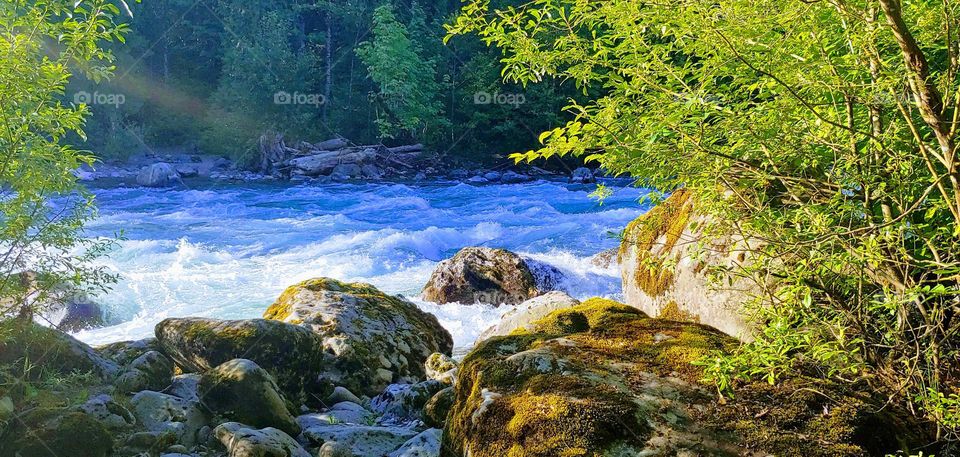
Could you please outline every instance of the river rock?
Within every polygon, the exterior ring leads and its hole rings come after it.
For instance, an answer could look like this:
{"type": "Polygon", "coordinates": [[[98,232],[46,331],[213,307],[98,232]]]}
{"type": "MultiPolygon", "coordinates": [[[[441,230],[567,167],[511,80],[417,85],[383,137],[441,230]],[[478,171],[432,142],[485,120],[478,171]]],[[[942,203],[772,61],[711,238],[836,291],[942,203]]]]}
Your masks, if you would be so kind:
{"type": "Polygon", "coordinates": [[[202,375],[194,373],[188,373],[179,375],[173,377],[169,386],[162,391],[163,393],[177,397],[185,400],[199,402],[200,400],[199,389],[199,385],[202,375]]]}
{"type": "Polygon", "coordinates": [[[378,180],[382,178],[384,173],[382,169],[376,165],[372,164],[366,164],[361,167],[361,174],[363,178],[369,179],[378,180]]]}
{"type": "Polygon", "coordinates": [[[181,177],[176,170],[175,167],[168,163],[160,162],[145,167],[141,169],[136,178],[137,184],[146,187],[167,187],[175,185],[181,181],[181,177]]]}
{"type": "Polygon", "coordinates": [[[426,376],[428,380],[435,380],[448,385],[455,384],[458,365],[456,361],[451,357],[445,354],[435,353],[429,357],[425,363],[426,376]]]}
{"type": "Polygon", "coordinates": [[[427,430],[412,438],[401,446],[398,450],[390,453],[388,457],[439,457],[441,448],[442,429],[433,428],[427,430]]]}
{"type": "Polygon", "coordinates": [[[106,428],[110,430],[122,430],[134,424],[136,420],[133,414],[127,409],[108,395],[102,394],[90,398],[76,409],[81,412],[98,421],[106,428]]]}
{"type": "Polygon", "coordinates": [[[519,328],[532,329],[533,323],[545,317],[555,311],[579,305],[580,302],[567,294],[559,291],[553,291],[528,300],[503,315],[498,323],[485,330],[479,337],[477,341],[482,341],[494,336],[500,336],[507,335],[519,328]]]}
{"type": "Polygon", "coordinates": [[[445,388],[434,395],[423,408],[423,421],[428,426],[441,428],[444,426],[447,417],[456,397],[456,392],[453,386],[445,388]]]}
{"type": "Polygon", "coordinates": [[[137,392],[143,390],[161,390],[168,386],[174,372],[174,365],[173,361],[158,351],[148,351],[136,358],[123,368],[114,385],[123,392],[128,393],[137,392]]]}
{"type": "Polygon", "coordinates": [[[359,165],[350,163],[352,164],[339,164],[333,169],[330,175],[334,180],[343,180],[360,178],[363,173],[362,169],[359,165]]]}
{"type": "Polygon", "coordinates": [[[317,383],[318,373],[325,371],[329,356],[325,355],[321,338],[308,328],[273,320],[258,319],[242,320],[221,320],[198,318],[175,318],[161,321],[155,328],[158,344],[185,372],[203,372],[235,358],[245,358],[254,362],[273,376],[287,399],[297,402],[305,401],[309,393],[318,395],[322,398],[329,395],[332,385],[325,389],[317,383]]]}
{"type": "Polygon", "coordinates": [[[501,180],[502,174],[499,172],[495,171],[491,171],[484,174],[483,177],[487,180],[491,182],[497,182],[501,180]]]}
{"type": "Polygon", "coordinates": [[[281,430],[274,428],[255,429],[236,422],[229,422],[220,425],[214,429],[214,435],[227,450],[227,454],[231,457],[313,457],[299,443],[281,430]]]}
{"type": "Polygon", "coordinates": [[[529,176],[524,174],[520,174],[512,171],[507,171],[501,175],[500,181],[505,184],[515,184],[528,182],[533,180],[533,178],[529,176]]]}
{"type": "Polygon", "coordinates": [[[336,404],[322,412],[305,414],[296,418],[297,422],[304,428],[321,425],[345,424],[362,425],[370,425],[375,422],[377,416],[373,413],[362,406],[356,403],[345,401],[336,404]]]}
{"type": "Polygon", "coordinates": [[[350,402],[359,404],[363,401],[347,389],[338,385],[325,400],[326,404],[333,405],[342,402],[350,402]]]}
{"type": "Polygon", "coordinates": [[[778,387],[762,382],[742,386],[735,399],[718,402],[714,386],[700,384],[705,372],[691,363],[714,352],[736,348],[737,341],[714,329],[698,324],[649,318],[639,310],[607,300],[591,299],[577,306],[559,310],[534,323],[531,330],[483,341],[463,360],[454,403],[443,432],[443,451],[446,456],[499,457],[521,451],[534,455],[562,455],[574,448],[582,455],[874,455],[872,441],[896,442],[885,434],[896,435],[895,427],[883,420],[878,403],[867,402],[862,394],[812,378],[803,378],[810,386],[809,392],[790,382],[778,387]],[[863,426],[872,426],[883,433],[864,432],[863,426]]]}
{"type": "Polygon", "coordinates": [[[535,278],[527,264],[521,257],[509,251],[483,247],[469,247],[461,250],[451,258],[443,261],[437,266],[423,290],[422,296],[426,300],[442,304],[456,302],[463,304],[486,303],[495,305],[519,303],[540,294],[535,278]]]}
{"type": "Polygon", "coordinates": [[[319,424],[307,425],[302,423],[304,431],[302,435],[317,445],[328,442],[334,442],[343,447],[349,449],[355,457],[382,457],[396,450],[410,439],[418,434],[414,431],[405,427],[387,426],[367,426],[336,424],[319,424]]]}
{"type": "Polygon", "coordinates": [[[104,325],[103,311],[98,304],[89,302],[76,302],[67,304],[64,311],[64,315],[57,324],[57,328],[63,331],[70,332],[76,332],[82,330],[100,327],[104,325]]]}
{"type": "Polygon", "coordinates": [[[579,167],[572,172],[570,180],[571,183],[582,184],[588,184],[596,182],[596,178],[592,170],[588,168],[584,167],[579,167]]]}
{"type": "Polygon", "coordinates": [[[112,435],[98,420],[84,413],[58,409],[38,408],[23,414],[6,430],[0,434],[0,455],[24,457],[58,457],[68,450],[71,457],[105,457],[111,454],[114,444],[112,435]]]}
{"type": "Polygon", "coordinates": [[[758,291],[756,284],[749,279],[726,275],[727,280],[718,281],[712,277],[717,266],[729,272],[749,260],[743,239],[731,236],[708,236],[704,231],[711,221],[695,211],[695,201],[689,191],[681,189],[675,192],[667,199],[628,225],[624,233],[618,256],[626,304],[636,307],[653,316],[677,320],[704,323],[745,341],[753,339],[753,329],[742,306],[758,291]]]}
{"type": "Polygon", "coordinates": [[[358,283],[349,284],[327,278],[316,278],[289,287],[265,313],[264,318],[297,324],[315,333],[322,341],[321,353],[331,360],[319,377],[332,386],[339,385],[359,394],[373,396],[392,383],[421,381],[425,376],[424,361],[434,352],[450,354],[453,344],[452,338],[432,314],[423,312],[414,304],[402,298],[385,294],[368,284],[358,283]]]}
{"type": "Polygon", "coordinates": [[[102,356],[89,346],[58,330],[42,326],[33,322],[20,319],[8,319],[0,322],[0,334],[5,335],[0,340],[0,363],[16,367],[23,366],[24,361],[43,369],[32,371],[27,377],[34,376],[41,372],[66,375],[76,372],[93,372],[105,379],[112,379],[120,371],[116,363],[102,356]]]}
{"type": "Polygon", "coordinates": [[[402,422],[422,419],[423,408],[432,397],[447,385],[438,381],[430,380],[415,384],[394,384],[387,387],[385,391],[371,400],[370,406],[373,411],[379,413],[387,419],[402,422]]]}
{"type": "Polygon", "coordinates": [[[134,409],[133,413],[139,422],[147,431],[159,433],[171,433],[177,437],[177,441],[183,444],[192,445],[202,441],[200,431],[207,425],[208,419],[198,402],[182,399],[174,396],[152,391],[142,391],[133,396],[130,402],[134,409]]]}
{"type": "Polygon", "coordinates": [[[293,436],[297,436],[301,430],[289,408],[288,403],[281,393],[273,377],[254,362],[244,359],[234,359],[203,373],[200,381],[201,401],[210,411],[234,421],[240,422],[257,428],[272,427],[279,429],[293,436]]]}

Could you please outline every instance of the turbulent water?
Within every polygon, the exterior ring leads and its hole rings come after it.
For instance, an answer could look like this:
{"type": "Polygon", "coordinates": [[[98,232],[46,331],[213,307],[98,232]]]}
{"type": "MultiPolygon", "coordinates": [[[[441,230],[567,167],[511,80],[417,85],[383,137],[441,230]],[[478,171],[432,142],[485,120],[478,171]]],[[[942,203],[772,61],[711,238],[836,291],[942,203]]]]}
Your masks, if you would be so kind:
{"type": "Polygon", "coordinates": [[[211,183],[184,190],[161,190],[130,187],[94,189],[101,215],[87,230],[91,236],[111,236],[122,230],[119,246],[100,262],[123,277],[110,294],[100,297],[114,326],[77,333],[79,339],[96,344],[151,336],[155,324],[166,317],[199,316],[221,318],[256,318],[289,285],[316,276],[371,283],[388,293],[406,295],[426,311],[436,314],[461,349],[470,346],[478,334],[498,319],[509,307],[437,305],[420,300],[418,295],[436,264],[466,246],[502,247],[550,264],[566,273],[565,289],[575,297],[603,296],[616,297],[620,294],[619,272],[591,264],[590,256],[618,245],[614,235],[644,210],[638,201],[645,191],[629,187],[615,187],[613,196],[600,203],[587,196],[593,187],[540,181],[526,184],[474,186],[460,183],[299,185],[258,183],[236,184],[211,183]]]}

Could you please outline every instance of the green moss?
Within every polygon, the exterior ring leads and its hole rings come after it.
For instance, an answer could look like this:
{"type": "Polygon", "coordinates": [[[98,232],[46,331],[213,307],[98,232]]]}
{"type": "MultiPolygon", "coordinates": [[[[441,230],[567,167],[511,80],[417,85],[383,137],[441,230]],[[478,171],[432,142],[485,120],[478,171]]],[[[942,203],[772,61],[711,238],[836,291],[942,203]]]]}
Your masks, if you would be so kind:
{"type": "Polygon", "coordinates": [[[664,306],[659,312],[657,316],[658,319],[672,320],[676,321],[700,323],[700,318],[698,315],[692,314],[680,309],[679,305],[675,301],[671,301],[664,306]]]}
{"type": "Polygon", "coordinates": [[[669,198],[629,224],[625,230],[618,255],[618,261],[622,263],[633,249],[636,253],[636,263],[633,267],[635,283],[649,295],[655,297],[662,295],[672,286],[674,279],[672,267],[676,260],[676,256],[672,252],[690,221],[693,211],[693,200],[689,191],[685,189],[678,189],[669,198]],[[658,246],[660,254],[655,256],[651,250],[662,240],[662,246],[658,246]]]}

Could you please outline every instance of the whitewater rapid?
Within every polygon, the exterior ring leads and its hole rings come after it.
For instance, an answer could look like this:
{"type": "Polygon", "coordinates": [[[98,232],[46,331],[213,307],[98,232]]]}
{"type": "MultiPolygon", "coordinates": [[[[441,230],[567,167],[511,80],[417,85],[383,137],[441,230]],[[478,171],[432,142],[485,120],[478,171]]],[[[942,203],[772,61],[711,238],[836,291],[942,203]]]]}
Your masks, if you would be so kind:
{"type": "Polygon", "coordinates": [[[619,272],[592,265],[590,256],[618,245],[615,234],[646,209],[639,201],[646,191],[615,182],[613,195],[600,203],[588,196],[595,186],[542,181],[518,185],[470,185],[461,183],[296,185],[273,183],[230,184],[211,182],[188,189],[150,189],[135,187],[109,187],[93,188],[101,215],[87,227],[87,236],[104,237],[122,236],[115,249],[97,262],[122,277],[112,291],[96,299],[106,307],[111,326],[75,333],[78,338],[93,345],[152,336],[154,325],[167,317],[195,316],[230,319],[258,317],[288,285],[316,276],[371,283],[389,294],[402,294],[436,316],[453,335],[458,348],[470,347],[481,331],[493,324],[510,307],[438,305],[421,301],[418,295],[436,264],[466,246],[502,247],[553,265],[566,273],[565,291],[580,299],[595,296],[620,297],[619,272]]]}

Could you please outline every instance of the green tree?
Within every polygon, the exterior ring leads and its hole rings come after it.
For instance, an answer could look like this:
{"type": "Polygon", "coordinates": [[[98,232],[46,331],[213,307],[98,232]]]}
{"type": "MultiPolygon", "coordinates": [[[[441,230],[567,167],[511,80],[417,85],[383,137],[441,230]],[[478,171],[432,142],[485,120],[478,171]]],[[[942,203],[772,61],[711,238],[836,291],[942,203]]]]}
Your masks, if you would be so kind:
{"type": "MultiPolygon", "coordinates": [[[[377,122],[383,138],[393,138],[399,135],[406,135],[415,139],[424,138],[444,128],[442,105],[440,101],[441,89],[437,81],[436,63],[433,57],[425,55],[422,48],[409,38],[408,28],[397,19],[392,5],[384,4],[376,9],[373,19],[372,40],[361,44],[356,52],[367,68],[371,79],[379,85],[379,90],[370,95],[378,108],[377,122]]],[[[423,23],[417,20],[417,29],[423,29],[423,23]]]]}
{"type": "Polygon", "coordinates": [[[717,233],[734,231],[751,241],[752,262],[735,273],[756,279],[762,291],[756,298],[762,327],[756,342],[744,346],[738,354],[706,362],[715,380],[725,387],[747,376],[772,380],[811,363],[836,380],[862,376],[897,400],[912,402],[939,425],[941,436],[957,439],[960,395],[960,178],[956,139],[960,104],[957,4],[953,2],[878,0],[834,0],[818,2],[775,0],[700,0],[667,2],[534,0],[522,8],[491,8],[488,0],[473,0],[449,29],[452,34],[474,33],[502,50],[506,79],[531,84],[551,75],[601,88],[607,94],[569,108],[577,119],[542,135],[543,148],[516,156],[520,161],[568,154],[598,161],[610,171],[636,176],[640,183],[668,191],[682,186],[695,192],[704,211],[715,216],[717,233]],[[776,276],[775,287],[767,287],[770,275],[776,276]]]}
{"type": "Polygon", "coordinates": [[[121,11],[114,3],[105,0],[59,1],[10,0],[0,4],[0,107],[2,122],[0,126],[0,318],[17,314],[28,318],[42,304],[51,288],[66,283],[91,288],[103,287],[111,278],[86,262],[103,251],[105,244],[83,239],[82,224],[94,215],[93,198],[80,187],[73,173],[81,164],[92,164],[93,155],[63,144],[64,137],[72,133],[83,136],[83,122],[90,108],[82,103],[66,105],[60,100],[75,68],[91,79],[100,81],[110,75],[112,56],[101,47],[107,41],[122,41],[127,27],[117,24],[121,11]]]}

